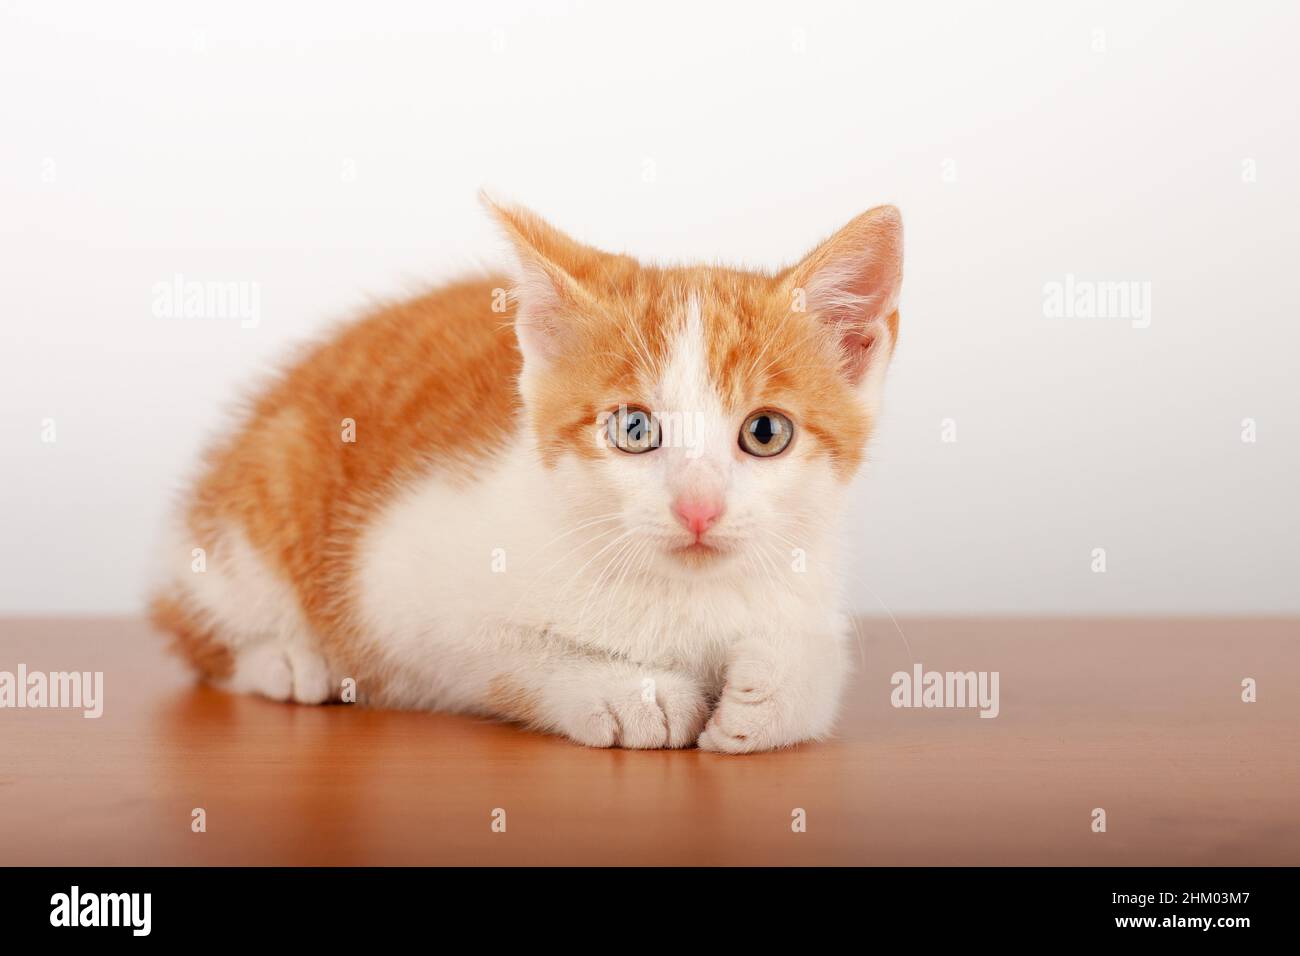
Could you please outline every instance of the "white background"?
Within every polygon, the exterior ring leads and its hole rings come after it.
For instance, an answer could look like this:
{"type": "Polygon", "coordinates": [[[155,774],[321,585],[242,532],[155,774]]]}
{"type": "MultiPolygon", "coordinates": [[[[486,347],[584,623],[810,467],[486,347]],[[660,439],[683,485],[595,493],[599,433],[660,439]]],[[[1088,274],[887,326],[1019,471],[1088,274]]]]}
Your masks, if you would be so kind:
{"type": "Polygon", "coordinates": [[[1300,611],[1298,308],[1300,19],[1293,4],[924,4],[640,4],[264,4],[4,4],[0,27],[0,518],[0,612],[126,612],[138,609],[161,513],[239,393],[289,349],[371,300],[500,260],[501,244],[474,199],[480,185],[528,204],[585,241],[642,256],[778,267],[863,209],[888,200],[901,206],[908,232],[901,337],[873,461],[856,488],[854,600],[864,612],[1267,613],[1300,611]],[[1045,319],[1042,286],[1065,277],[1151,282],[1153,323],[1045,319]],[[261,325],[154,317],[151,288],[175,276],[261,283],[261,325]],[[1242,419],[1257,420],[1258,442],[1242,443],[1242,419]],[[1090,571],[1096,547],[1106,548],[1107,573],[1090,571]],[[940,441],[943,419],[955,420],[957,442],[940,441]],[[55,420],[57,441],[41,442],[45,418],[55,420]]]}

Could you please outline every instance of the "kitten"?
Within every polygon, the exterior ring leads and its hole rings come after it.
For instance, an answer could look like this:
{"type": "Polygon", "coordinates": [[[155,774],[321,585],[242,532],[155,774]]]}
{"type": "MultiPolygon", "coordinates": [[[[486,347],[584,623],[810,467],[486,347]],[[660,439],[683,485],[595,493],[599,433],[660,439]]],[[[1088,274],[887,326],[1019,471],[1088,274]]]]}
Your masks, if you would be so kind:
{"type": "Polygon", "coordinates": [[[790,268],[773,275],[711,267],[652,267],[580,244],[525,210],[486,202],[518,254],[514,276],[463,280],[373,313],[309,352],[258,398],[240,429],[214,449],[176,524],[166,583],[153,599],[152,616],[205,678],[227,689],[305,703],[354,698],[381,706],[440,709],[495,716],[596,747],[699,747],[729,753],[772,749],[829,733],[847,672],[849,622],[841,607],[836,522],[847,483],[862,461],[897,333],[902,243],[899,213],[888,205],[865,212],[790,268]]]}

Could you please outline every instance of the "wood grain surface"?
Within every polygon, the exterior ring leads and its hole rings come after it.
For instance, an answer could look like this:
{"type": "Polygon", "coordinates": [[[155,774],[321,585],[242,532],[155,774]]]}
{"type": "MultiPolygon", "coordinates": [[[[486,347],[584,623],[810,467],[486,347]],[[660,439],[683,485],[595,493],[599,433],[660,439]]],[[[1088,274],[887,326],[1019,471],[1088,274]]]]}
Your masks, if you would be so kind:
{"type": "Polygon", "coordinates": [[[465,716],[278,704],[197,687],[143,622],[131,619],[0,620],[0,669],[104,671],[104,714],[95,721],[76,711],[0,709],[0,864],[402,864],[1300,864],[1300,622],[1293,620],[861,620],[858,667],[837,739],[777,753],[732,758],[698,752],[601,751],[465,716]],[[903,709],[890,706],[890,676],[917,661],[932,670],[999,671],[1000,714],[987,720],[971,709],[903,709]],[[1257,681],[1258,702],[1241,701],[1244,678],[1257,681]],[[1093,808],[1107,811],[1106,833],[1091,830],[1093,808]],[[206,810],[206,833],[191,832],[193,809],[206,810]],[[796,808],[806,812],[806,833],[791,830],[796,808]],[[491,830],[496,809],[505,810],[505,833],[491,830]]]}

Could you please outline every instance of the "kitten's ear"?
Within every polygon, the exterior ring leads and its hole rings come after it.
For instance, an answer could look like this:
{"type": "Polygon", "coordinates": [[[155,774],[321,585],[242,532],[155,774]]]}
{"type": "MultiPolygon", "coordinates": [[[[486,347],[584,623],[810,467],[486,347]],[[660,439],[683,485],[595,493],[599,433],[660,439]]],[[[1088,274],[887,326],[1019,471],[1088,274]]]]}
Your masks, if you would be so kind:
{"type": "Polygon", "coordinates": [[[902,275],[902,226],[900,213],[894,206],[879,206],[860,215],[819,245],[797,265],[778,276],[788,300],[797,311],[801,306],[836,335],[843,354],[843,372],[868,400],[877,402],[885,371],[897,337],[898,323],[897,307],[902,275]]]}
{"type": "Polygon", "coordinates": [[[520,347],[526,363],[541,365],[550,361],[564,349],[566,337],[574,331],[573,326],[584,312],[590,312],[594,301],[581,282],[592,275],[602,254],[575,241],[527,209],[499,204],[484,192],[479,195],[484,205],[502,227],[516,254],[513,295],[517,302],[515,325],[520,347]]]}

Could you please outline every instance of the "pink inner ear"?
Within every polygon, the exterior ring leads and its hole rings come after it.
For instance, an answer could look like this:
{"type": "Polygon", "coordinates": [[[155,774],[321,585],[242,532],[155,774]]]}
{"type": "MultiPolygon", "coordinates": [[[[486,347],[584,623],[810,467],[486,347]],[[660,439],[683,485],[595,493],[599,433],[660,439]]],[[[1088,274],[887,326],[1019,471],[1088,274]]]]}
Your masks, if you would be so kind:
{"type": "Polygon", "coordinates": [[[893,339],[896,322],[896,304],[901,278],[899,236],[895,230],[887,229],[880,234],[851,237],[852,243],[835,237],[830,249],[820,250],[812,266],[807,288],[807,306],[838,339],[844,358],[844,374],[854,384],[861,382],[883,351],[882,340],[893,339]]]}
{"type": "Polygon", "coordinates": [[[527,360],[545,363],[554,359],[562,350],[563,331],[558,321],[559,314],[572,298],[569,287],[571,281],[560,270],[543,264],[525,253],[520,255],[517,280],[513,293],[517,303],[515,326],[521,350],[527,360]]]}
{"type": "Polygon", "coordinates": [[[806,290],[808,308],[836,335],[845,357],[845,374],[857,384],[881,355],[881,339],[895,337],[896,303],[901,283],[902,251],[902,221],[894,207],[882,206],[865,212],[815,249],[793,270],[792,281],[806,290]]]}
{"type": "Polygon", "coordinates": [[[875,326],[866,328],[844,327],[841,332],[841,344],[845,354],[844,371],[850,382],[857,384],[865,375],[875,357],[878,335],[875,326]]]}

